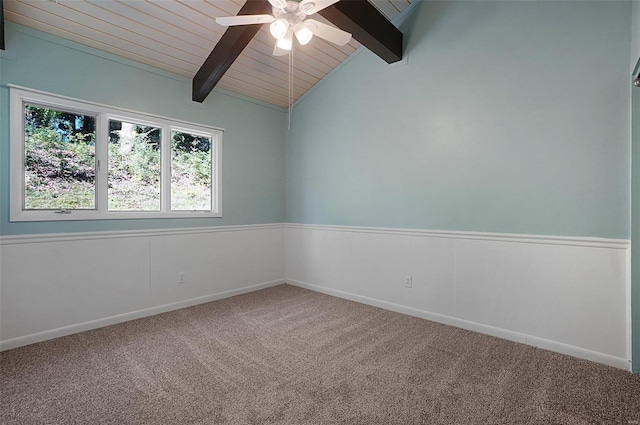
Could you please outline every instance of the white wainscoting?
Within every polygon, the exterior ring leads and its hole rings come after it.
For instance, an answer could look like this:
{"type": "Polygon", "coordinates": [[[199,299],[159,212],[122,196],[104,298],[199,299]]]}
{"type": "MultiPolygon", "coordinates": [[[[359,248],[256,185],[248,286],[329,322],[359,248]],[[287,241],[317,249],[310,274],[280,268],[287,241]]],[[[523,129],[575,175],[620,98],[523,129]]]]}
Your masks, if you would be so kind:
{"type": "Polygon", "coordinates": [[[593,238],[553,237],[462,232],[417,231],[394,229],[287,224],[286,233],[286,279],[288,283],[337,296],[591,360],[630,370],[630,310],[629,241],[593,238]],[[412,288],[403,287],[406,274],[413,277],[412,288]]]}
{"type": "Polygon", "coordinates": [[[0,349],[4,350],[61,336],[210,301],[283,283],[285,226],[281,224],[258,225],[141,231],[98,232],[90,233],[4,237],[0,239],[0,349]],[[184,283],[178,284],[180,271],[184,273],[184,283]]]}
{"type": "Polygon", "coordinates": [[[630,369],[630,315],[629,240],[554,237],[288,224],[280,224],[205,228],[0,237],[0,350],[7,349],[235,295],[285,282],[325,293],[623,368],[630,369]],[[412,275],[412,288],[404,288],[404,276],[412,275]],[[179,273],[184,272],[185,283],[178,285],[179,273]]]}

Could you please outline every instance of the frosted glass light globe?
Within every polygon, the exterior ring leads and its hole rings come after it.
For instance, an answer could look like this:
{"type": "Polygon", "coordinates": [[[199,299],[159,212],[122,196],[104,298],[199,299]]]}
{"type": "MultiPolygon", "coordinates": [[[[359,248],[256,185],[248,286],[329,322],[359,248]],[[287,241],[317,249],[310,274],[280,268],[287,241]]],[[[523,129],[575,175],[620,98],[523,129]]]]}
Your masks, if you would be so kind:
{"type": "Polygon", "coordinates": [[[289,29],[288,29],[285,36],[278,40],[276,44],[278,48],[285,50],[289,50],[288,51],[292,49],[293,39],[293,32],[289,29]]]}
{"type": "Polygon", "coordinates": [[[286,19],[282,18],[274,21],[270,26],[270,32],[275,38],[279,40],[283,38],[286,34],[289,28],[289,23],[286,19]]]}
{"type": "Polygon", "coordinates": [[[312,39],[313,35],[312,31],[302,22],[298,22],[294,27],[295,35],[300,45],[305,45],[312,39]]]}

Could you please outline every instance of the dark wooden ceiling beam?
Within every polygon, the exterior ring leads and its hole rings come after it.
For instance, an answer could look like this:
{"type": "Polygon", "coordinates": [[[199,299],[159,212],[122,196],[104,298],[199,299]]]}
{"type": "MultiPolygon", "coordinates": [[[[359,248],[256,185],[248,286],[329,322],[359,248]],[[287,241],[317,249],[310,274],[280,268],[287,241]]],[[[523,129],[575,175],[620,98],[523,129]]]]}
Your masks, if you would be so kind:
{"type": "Polygon", "coordinates": [[[343,0],[318,12],[322,16],[339,28],[350,33],[356,40],[388,63],[393,63],[402,60],[403,48],[402,32],[395,27],[385,16],[366,0],[343,0]]]}
{"type": "MultiPolygon", "coordinates": [[[[228,27],[220,40],[194,77],[192,85],[192,99],[197,102],[203,102],[208,95],[248,44],[261,28],[262,24],[246,25],[228,27]]],[[[237,15],[267,14],[271,14],[272,8],[268,0],[247,0],[237,15]]]]}

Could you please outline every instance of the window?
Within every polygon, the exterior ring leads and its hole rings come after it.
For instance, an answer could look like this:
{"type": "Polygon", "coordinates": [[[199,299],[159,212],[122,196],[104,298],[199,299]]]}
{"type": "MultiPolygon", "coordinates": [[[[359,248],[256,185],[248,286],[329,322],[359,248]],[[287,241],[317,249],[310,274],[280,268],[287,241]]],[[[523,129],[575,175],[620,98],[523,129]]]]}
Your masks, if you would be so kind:
{"type": "Polygon", "coordinates": [[[24,210],[73,209],[95,210],[95,171],[96,167],[95,154],[95,117],[90,115],[57,108],[53,109],[25,103],[24,108],[24,210]]]}
{"type": "Polygon", "coordinates": [[[221,217],[221,166],[222,130],[214,128],[124,110],[11,86],[11,221],[36,221],[120,218],[195,217],[221,217]]]}
{"type": "Polygon", "coordinates": [[[211,160],[212,138],[206,134],[196,134],[188,130],[173,130],[171,138],[171,210],[187,210],[210,209],[212,204],[211,193],[211,160]]]}
{"type": "Polygon", "coordinates": [[[117,120],[109,120],[108,167],[108,211],[161,211],[161,144],[162,129],[154,126],[147,126],[143,124],[117,120]]]}

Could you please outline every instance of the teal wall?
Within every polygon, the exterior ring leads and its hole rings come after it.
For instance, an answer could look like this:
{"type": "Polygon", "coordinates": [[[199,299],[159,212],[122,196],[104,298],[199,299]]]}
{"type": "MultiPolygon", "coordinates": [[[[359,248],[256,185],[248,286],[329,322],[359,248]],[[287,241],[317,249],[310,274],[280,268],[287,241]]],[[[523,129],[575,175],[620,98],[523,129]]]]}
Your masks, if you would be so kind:
{"type": "Polygon", "coordinates": [[[637,61],[640,56],[640,2],[636,1],[632,1],[632,22],[631,45],[631,57],[632,67],[634,67],[637,61]]]}
{"type": "Polygon", "coordinates": [[[202,105],[191,101],[191,80],[11,23],[6,24],[6,51],[0,53],[0,235],[37,233],[165,228],[284,222],[286,112],[282,109],[215,90],[202,105]],[[174,219],[9,223],[9,160],[8,89],[5,84],[13,84],[132,110],[224,128],[223,155],[223,218],[174,219]]]}
{"type": "MultiPolygon", "coordinates": [[[[640,374],[640,88],[632,88],[632,215],[632,247],[631,251],[632,267],[632,357],[633,372],[640,374]]],[[[632,70],[640,56],[640,2],[635,1],[632,7],[632,37],[631,64],[632,70]]]]}
{"type": "Polygon", "coordinates": [[[631,254],[632,262],[631,266],[632,270],[632,316],[633,368],[634,372],[640,373],[640,87],[633,89],[633,155],[632,162],[633,166],[632,187],[632,197],[633,201],[632,210],[632,245],[631,254]]]}
{"type": "Polygon", "coordinates": [[[287,149],[287,222],[620,238],[630,237],[630,93],[629,88],[630,2],[419,2],[401,26],[406,38],[408,63],[390,66],[364,49],[295,105],[287,149]]]}

